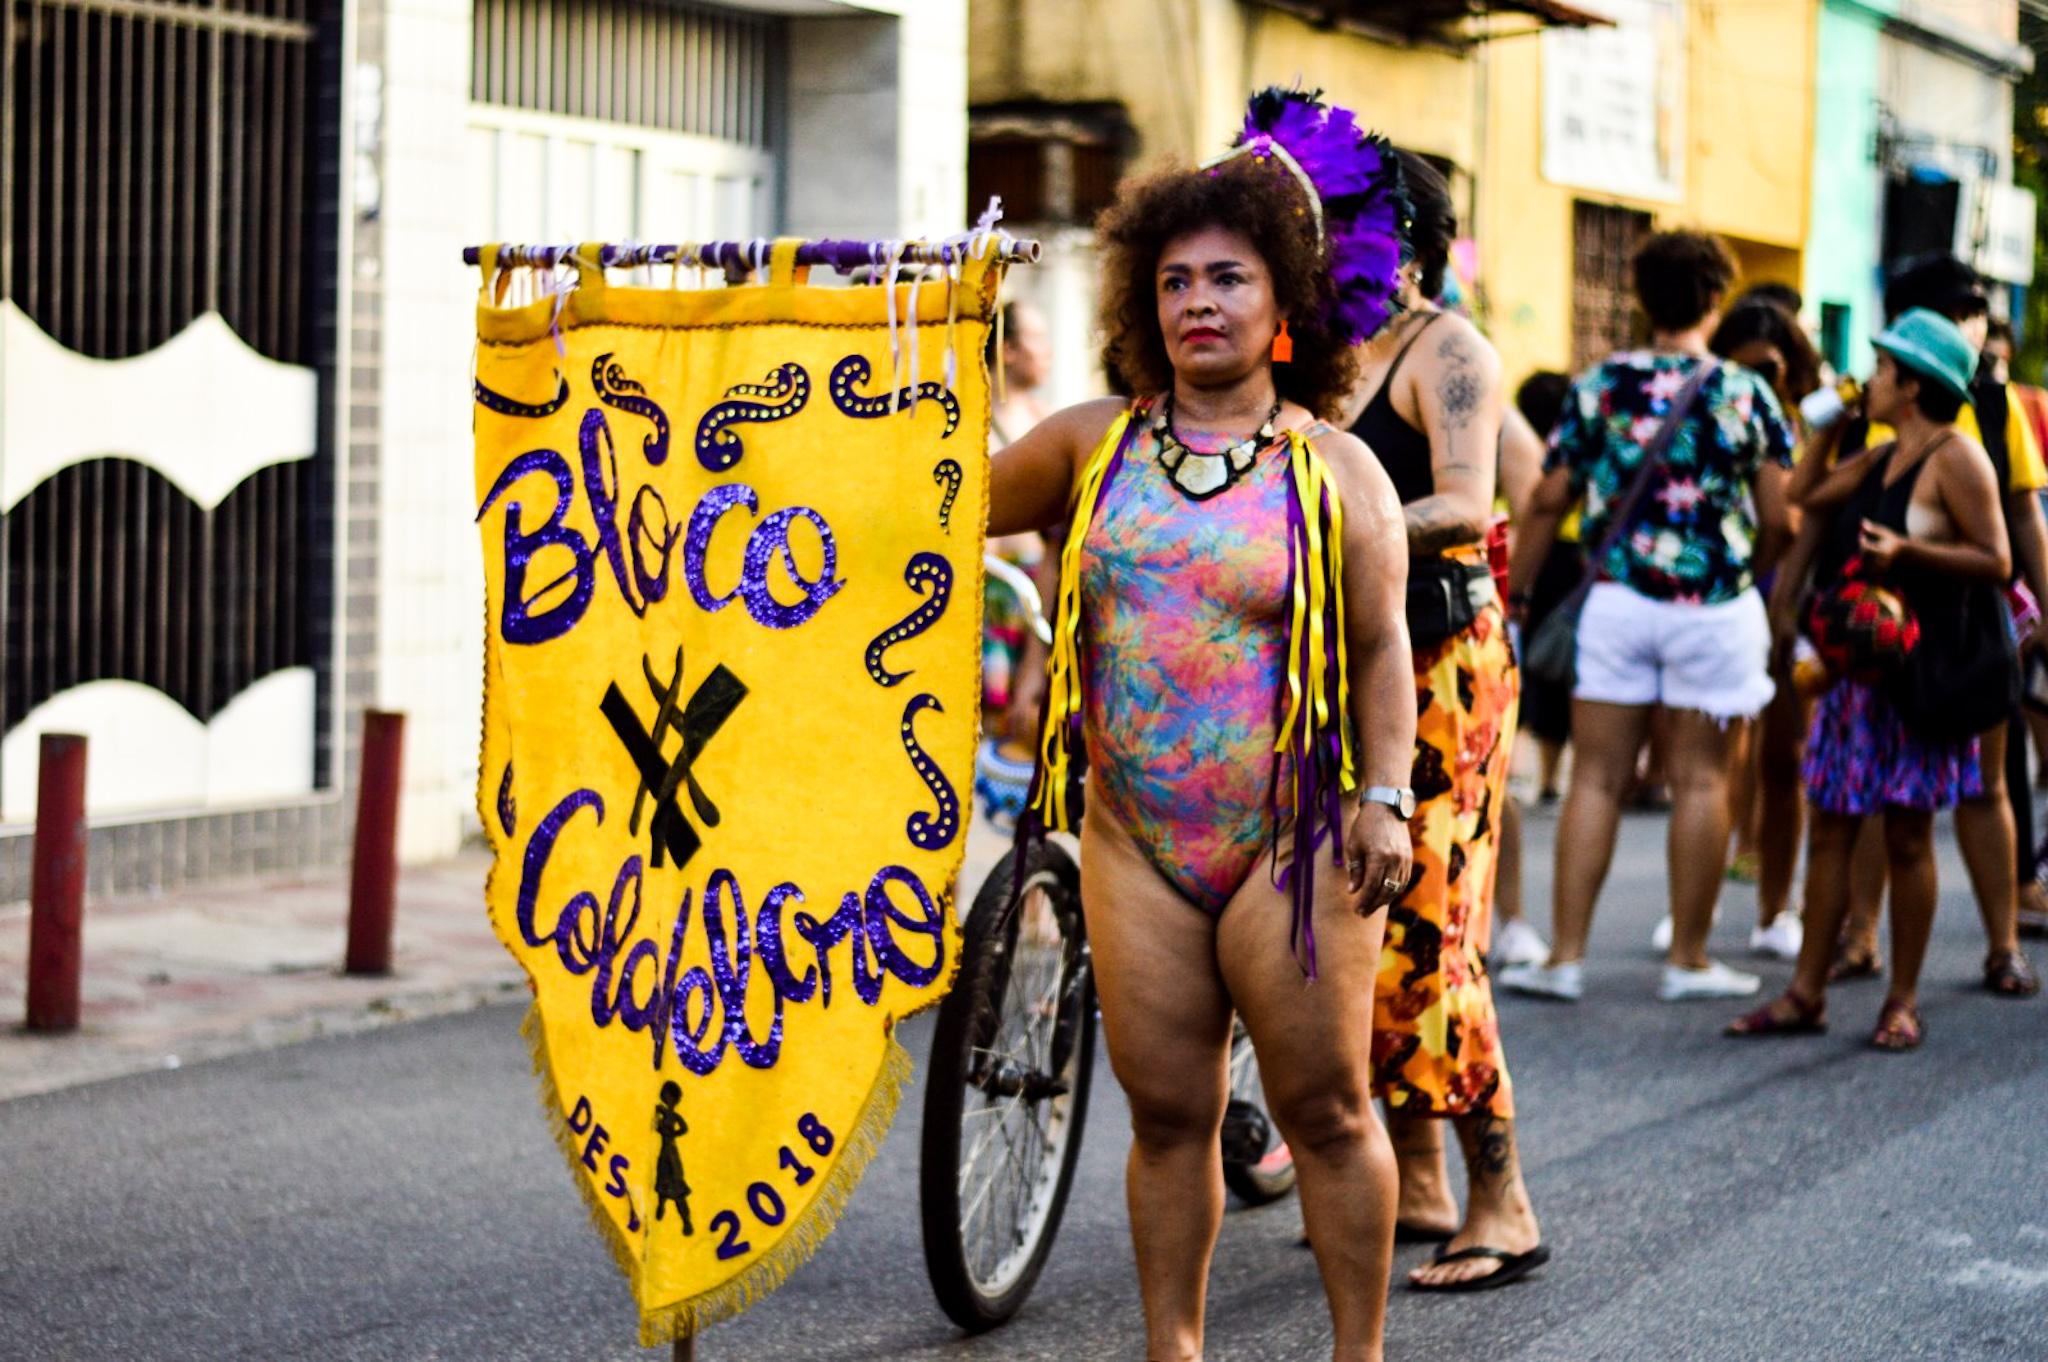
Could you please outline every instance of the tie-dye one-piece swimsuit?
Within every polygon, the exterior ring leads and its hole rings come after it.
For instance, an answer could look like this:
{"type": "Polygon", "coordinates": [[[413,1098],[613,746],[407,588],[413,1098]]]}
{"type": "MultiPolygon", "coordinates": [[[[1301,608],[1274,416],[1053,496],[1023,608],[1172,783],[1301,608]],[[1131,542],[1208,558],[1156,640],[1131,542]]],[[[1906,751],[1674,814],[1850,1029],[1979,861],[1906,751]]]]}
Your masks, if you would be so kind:
{"type": "Polygon", "coordinates": [[[1288,447],[1283,439],[1267,446],[1235,485],[1199,503],[1177,490],[1157,461],[1157,440],[1148,427],[1136,433],[1081,546],[1084,725],[1092,801],[1114,817],[1176,891],[1212,915],[1220,913],[1267,852],[1272,836],[1271,794],[1289,624],[1288,447]]]}

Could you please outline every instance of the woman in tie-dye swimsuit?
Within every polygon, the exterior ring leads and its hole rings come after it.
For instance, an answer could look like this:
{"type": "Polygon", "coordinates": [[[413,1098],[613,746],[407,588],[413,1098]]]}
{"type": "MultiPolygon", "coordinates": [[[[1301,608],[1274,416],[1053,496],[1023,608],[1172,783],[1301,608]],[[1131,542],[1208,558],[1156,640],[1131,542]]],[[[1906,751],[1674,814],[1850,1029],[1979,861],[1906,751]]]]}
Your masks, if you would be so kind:
{"type": "MultiPolygon", "coordinates": [[[[1239,482],[1199,504],[1197,515],[1157,460],[1159,437],[1145,420],[1083,544],[1081,593],[1088,613],[1082,651],[1090,796],[1128,834],[1163,878],[1205,913],[1221,914],[1272,843],[1271,790],[1290,615],[1285,441],[1273,441],[1239,482]]],[[[1302,432],[1312,439],[1331,430],[1319,421],[1302,432]]]]}
{"type": "Polygon", "coordinates": [[[1132,1112],[1128,1199],[1150,1357],[1200,1356],[1206,1275],[1224,1201],[1216,1143],[1228,1096],[1226,1057],[1234,1010],[1256,1044],[1268,1109],[1292,1149],[1340,1357],[1378,1355],[1393,1247],[1392,1153],[1369,1100],[1372,995],[1386,904],[1407,884],[1412,846],[1396,806],[1408,778],[1416,710],[1402,605],[1407,561],[1397,497],[1359,441],[1316,420],[1336,412],[1356,370],[1350,341],[1380,326],[1397,259],[1388,163],[1343,112],[1275,91],[1254,101],[1242,153],[1205,172],[1168,172],[1127,187],[1099,229],[1107,373],[1127,397],[1065,409],[994,457],[988,526],[992,535],[1067,523],[1037,776],[1019,829],[1022,852],[1044,828],[1078,830],[1088,939],[1111,1062],[1132,1112]],[[1267,116],[1331,141],[1281,154],[1259,123],[1267,116]],[[1347,165],[1347,197],[1317,199],[1305,166],[1347,165]],[[1333,269],[1339,240],[1372,258],[1333,269]]]}

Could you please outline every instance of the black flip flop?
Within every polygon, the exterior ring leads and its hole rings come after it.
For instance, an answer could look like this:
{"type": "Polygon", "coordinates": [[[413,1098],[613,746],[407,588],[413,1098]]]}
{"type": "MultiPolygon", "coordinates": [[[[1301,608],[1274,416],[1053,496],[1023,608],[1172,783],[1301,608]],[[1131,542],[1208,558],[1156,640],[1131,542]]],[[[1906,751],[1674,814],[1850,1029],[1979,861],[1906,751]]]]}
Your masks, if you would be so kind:
{"type": "MultiPolygon", "coordinates": [[[[1456,1234],[1455,1228],[1441,1231],[1412,1225],[1397,1220],[1393,1237],[1396,1244],[1445,1243],[1456,1234]]],[[[1306,1248],[1313,1247],[1305,1230],[1297,1241],[1297,1247],[1306,1248]]]]}
{"type": "Polygon", "coordinates": [[[1395,1244],[1446,1243],[1456,1235],[1456,1227],[1441,1230],[1418,1226],[1397,1220],[1394,1233],[1395,1244]]]}
{"type": "Polygon", "coordinates": [[[1501,1264],[1494,1273],[1479,1278],[1439,1285],[1426,1284],[1411,1280],[1408,1284],[1410,1290],[1425,1292],[1462,1293],[1488,1290],[1507,1285],[1520,1279],[1549,1260],[1550,1254],[1548,1248],[1541,1244],[1520,1255],[1485,1246],[1475,1246],[1454,1252],[1440,1252],[1432,1259],[1433,1263],[1447,1263],[1479,1258],[1492,1258],[1501,1264]]]}

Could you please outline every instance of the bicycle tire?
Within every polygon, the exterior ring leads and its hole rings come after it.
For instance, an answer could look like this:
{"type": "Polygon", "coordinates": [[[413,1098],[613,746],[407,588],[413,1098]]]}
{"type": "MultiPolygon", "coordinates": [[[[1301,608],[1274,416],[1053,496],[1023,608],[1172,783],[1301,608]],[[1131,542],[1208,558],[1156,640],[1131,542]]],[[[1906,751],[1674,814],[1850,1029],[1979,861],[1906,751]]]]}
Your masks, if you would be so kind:
{"type": "Polygon", "coordinates": [[[1266,1110],[1262,1086],[1258,1076],[1256,1055],[1240,1021],[1234,1024],[1231,1051],[1231,1099],[1222,1137],[1224,1183],[1245,1207],[1257,1207],[1278,1200],[1294,1190],[1298,1175],[1293,1157],[1266,1110]],[[1233,1156],[1233,1146],[1249,1139],[1253,1147],[1233,1156]]]}
{"type": "Polygon", "coordinates": [[[1015,851],[1005,856],[982,884],[966,923],[959,976],[937,1014],[924,1102],[919,1175],[922,1238],[928,1277],[941,1308],[959,1327],[977,1334],[1001,1325],[1020,1309],[1039,1277],[1058,1231],[1078,1161],[1093,1070],[1095,1035],[1095,996],[1080,913],[1079,872],[1071,856],[1054,843],[1034,847],[1021,895],[1012,898],[1015,851]],[[1044,1100],[1070,1099],[1058,1119],[1060,1134],[1056,1168],[1036,1182],[1029,1242],[1022,1242],[1002,1260],[999,1271],[978,1273],[963,1235],[961,1175],[964,1121],[970,1092],[986,1092],[971,1081],[977,1052],[998,1024],[1011,982],[1023,916],[1018,907],[1035,892],[1044,892],[1060,927],[1060,961],[1048,1062],[1053,1074],[1071,1075],[1065,1093],[1044,1100]]]}

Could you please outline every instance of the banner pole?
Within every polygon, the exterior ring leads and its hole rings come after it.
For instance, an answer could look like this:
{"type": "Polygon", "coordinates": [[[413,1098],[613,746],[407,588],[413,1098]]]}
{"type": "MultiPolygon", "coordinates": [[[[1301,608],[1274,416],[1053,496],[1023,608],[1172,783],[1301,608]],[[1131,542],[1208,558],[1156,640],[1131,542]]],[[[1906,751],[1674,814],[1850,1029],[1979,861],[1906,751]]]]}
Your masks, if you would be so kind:
{"type": "Polygon", "coordinates": [[[695,1336],[684,1336],[674,1339],[672,1346],[672,1362],[696,1362],[695,1336]]]}

